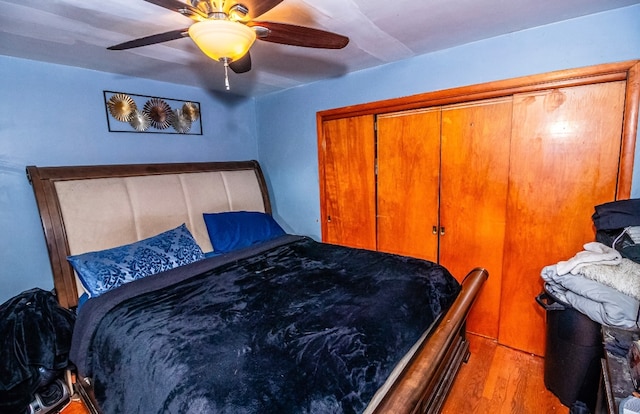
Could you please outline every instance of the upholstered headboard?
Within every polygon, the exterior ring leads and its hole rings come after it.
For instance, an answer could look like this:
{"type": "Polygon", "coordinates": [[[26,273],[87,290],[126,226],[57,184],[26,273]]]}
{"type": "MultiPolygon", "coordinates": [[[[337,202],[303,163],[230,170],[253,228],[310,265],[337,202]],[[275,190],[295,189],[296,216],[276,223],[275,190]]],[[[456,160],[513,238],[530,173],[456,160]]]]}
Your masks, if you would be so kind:
{"type": "Polygon", "coordinates": [[[70,255],[110,248],[147,238],[185,223],[204,252],[212,250],[202,213],[245,210],[271,213],[271,207],[262,171],[256,161],[230,162],[49,167],[27,166],[27,174],[33,187],[43,227],[54,278],[54,285],[60,304],[66,307],[75,307],[82,289],[72,268],[66,259],[70,255]]]}

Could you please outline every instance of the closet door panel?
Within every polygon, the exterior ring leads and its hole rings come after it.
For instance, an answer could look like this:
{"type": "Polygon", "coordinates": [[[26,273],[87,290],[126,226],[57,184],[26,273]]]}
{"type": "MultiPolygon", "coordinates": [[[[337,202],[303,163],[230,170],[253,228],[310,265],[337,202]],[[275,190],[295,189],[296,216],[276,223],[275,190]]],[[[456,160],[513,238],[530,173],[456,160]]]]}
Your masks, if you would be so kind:
{"type": "Polygon", "coordinates": [[[497,338],[498,334],[504,236],[505,232],[507,188],[508,179],[512,105],[511,98],[504,98],[442,108],[442,155],[440,220],[443,233],[440,237],[440,262],[459,278],[464,277],[474,266],[481,266],[489,270],[489,276],[468,318],[467,330],[491,338],[497,338]]]}
{"type": "Polygon", "coordinates": [[[321,199],[322,233],[324,242],[359,248],[376,250],[375,198],[374,139],[374,115],[361,116],[324,121],[319,155],[321,199]]]}
{"type": "Polygon", "coordinates": [[[544,355],[545,339],[545,312],[533,299],[543,288],[540,272],[543,267],[569,258],[582,249],[583,244],[594,240],[595,236],[591,218],[595,205],[615,200],[618,169],[621,146],[622,118],[625,95],[625,81],[580,86],[516,95],[514,101],[511,155],[511,167],[507,213],[507,231],[499,335],[499,343],[539,355],[544,355]]]}
{"type": "Polygon", "coordinates": [[[378,250],[386,252],[410,256],[437,262],[438,236],[432,229],[438,226],[438,199],[440,152],[440,109],[431,109],[378,116],[377,122],[377,151],[378,161],[377,170],[378,250]]]}

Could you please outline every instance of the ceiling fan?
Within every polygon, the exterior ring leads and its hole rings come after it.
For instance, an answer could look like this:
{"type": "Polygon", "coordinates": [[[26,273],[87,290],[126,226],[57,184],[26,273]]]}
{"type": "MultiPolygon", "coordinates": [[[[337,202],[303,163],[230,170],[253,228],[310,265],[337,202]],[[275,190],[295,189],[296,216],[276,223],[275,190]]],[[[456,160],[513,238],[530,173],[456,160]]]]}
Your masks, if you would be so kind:
{"type": "Polygon", "coordinates": [[[284,0],[245,0],[241,3],[231,0],[144,0],[151,3],[179,13],[196,21],[187,28],[179,29],[136,39],[108,47],[109,50],[123,50],[160,43],[187,37],[191,37],[198,47],[209,57],[224,64],[226,89],[229,90],[227,67],[236,73],[245,73],[251,69],[251,58],[249,50],[256,39],[281,44],[313,48],[338,49],[343,48],[349,43],[349,38],[338,34],[317,29],[289,24],[254,20],[282,2],[284,0]]]}

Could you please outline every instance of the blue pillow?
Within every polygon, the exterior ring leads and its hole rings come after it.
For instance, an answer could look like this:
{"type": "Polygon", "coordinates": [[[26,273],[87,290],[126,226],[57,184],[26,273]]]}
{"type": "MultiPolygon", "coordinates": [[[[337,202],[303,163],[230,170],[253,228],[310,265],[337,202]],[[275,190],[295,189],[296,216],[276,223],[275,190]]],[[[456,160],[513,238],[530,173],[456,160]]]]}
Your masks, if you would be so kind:
{"type": "Polygon", "coordinates": [[[89,298],[88,294],[85,292],[79,297],[76,312],[79,312],[82,307],[86,302],[89,298]]]}
{"type": "Polygon", "coordinates": [[[284,230],[278,225],[271,215],[259,212],[238,211],[233,212],[215,213],[207,213],[203,214],[208,233],[214,252],[220,253],[224,253],[253,245],[285,234],[284,230]]]}
{"type": "Polygon", "coordinates": [[[204,254],[185,225],[185,223],[176,228],[134,243],[110,249],[82,254],[68,257],[89,297],[96,297],[110,290],[129,282],[199,260],[204,259],[204,254]]]}

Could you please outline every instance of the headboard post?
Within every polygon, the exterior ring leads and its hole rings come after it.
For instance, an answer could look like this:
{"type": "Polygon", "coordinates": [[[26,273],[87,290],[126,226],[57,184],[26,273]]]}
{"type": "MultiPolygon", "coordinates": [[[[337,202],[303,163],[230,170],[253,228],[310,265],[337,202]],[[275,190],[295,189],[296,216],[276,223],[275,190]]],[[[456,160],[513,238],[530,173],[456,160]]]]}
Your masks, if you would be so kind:
{"type": "Polygon", "coordinates": [[[258,162],[254,160],[246,161],[188,163],[144,164],[45,167],[27,166],[26,173],[32,185],[40,215],[49,255],[58,302],[63,306],[69,308],[76,306],[78,302],[78,292],[75,273],[67,260],[71,249],[67,229],[56,183],[67,181],[77,181],[107,178],[128,178],[213,172],[228,173],[245,170],[254,171],[256,178],[252,188],[258,188],[261,194],[251,197],[263,200],[261,205],[266,213],[271,214],[272,210],[265,179],[258,162]]]}
{"type": "Polygon", "coordinates": [[[27,175],[32,185],[38,208],[40,212],[40,216],[51,265],[57,299],[61,306],[68,308],[76,306],[78,296],[72,267],[67,260],[64,252],[68,250],[62,217],[55,193],[54,183],[51,179],[41,176],[41,169],[34,166],[27,166],[27,175]]]}

